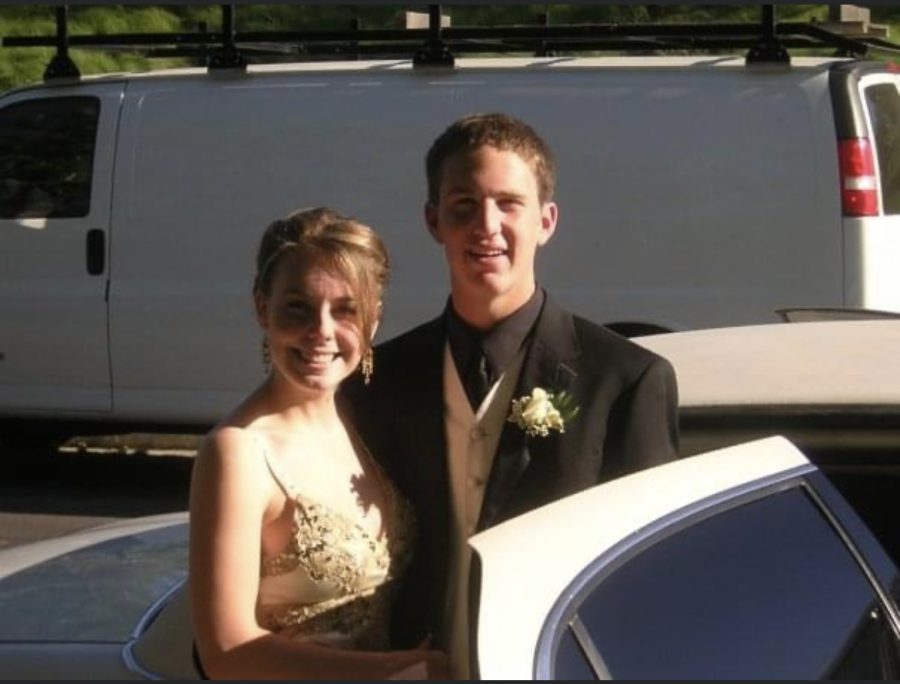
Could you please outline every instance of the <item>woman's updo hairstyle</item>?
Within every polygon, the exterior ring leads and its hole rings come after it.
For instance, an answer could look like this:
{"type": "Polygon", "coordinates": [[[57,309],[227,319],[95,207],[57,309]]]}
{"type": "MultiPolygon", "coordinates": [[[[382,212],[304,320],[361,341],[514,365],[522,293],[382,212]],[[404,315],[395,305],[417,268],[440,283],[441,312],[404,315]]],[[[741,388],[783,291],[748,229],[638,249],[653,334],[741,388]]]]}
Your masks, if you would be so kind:
{"type": "Polygon", "coordinates": [[[363,351],[369,350],[371,338],[380,314],[382,296],[390,274],[389,256],[383,243],[373,229],[328,207],[317,207],[295,211],[285,218],[274,221],[264,231],[257,255],[254,291],[265,297],[270,296],[275,272],[286,252],[300,252],[320,262],[325,268],[348,283],[357,302],[363,351]]]}

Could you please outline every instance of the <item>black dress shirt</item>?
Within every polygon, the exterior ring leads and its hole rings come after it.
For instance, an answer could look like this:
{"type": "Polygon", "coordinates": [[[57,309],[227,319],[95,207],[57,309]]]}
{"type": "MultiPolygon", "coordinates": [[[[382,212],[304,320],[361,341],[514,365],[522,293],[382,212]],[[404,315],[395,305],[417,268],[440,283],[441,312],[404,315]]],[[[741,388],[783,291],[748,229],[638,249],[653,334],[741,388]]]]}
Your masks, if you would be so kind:
{"type": "MultiPolygon", "coordinates": [[[[469,384],[466,380],[474,374],[483,354],[486,360],[487,372],[487,388],[493,385],[529,340],[532,331],[541,311],[545,298],[544,290],[538,287],[530,298],[523,306],[488,330],[480,330],[466,323],[453,309],[452,302],[448,300],[447,309],[447,332],[451,353],[458,372],[469,394],[469,384]]],[[[481,397],[469,396],[474,408],[480,405],[481,397]]]]}

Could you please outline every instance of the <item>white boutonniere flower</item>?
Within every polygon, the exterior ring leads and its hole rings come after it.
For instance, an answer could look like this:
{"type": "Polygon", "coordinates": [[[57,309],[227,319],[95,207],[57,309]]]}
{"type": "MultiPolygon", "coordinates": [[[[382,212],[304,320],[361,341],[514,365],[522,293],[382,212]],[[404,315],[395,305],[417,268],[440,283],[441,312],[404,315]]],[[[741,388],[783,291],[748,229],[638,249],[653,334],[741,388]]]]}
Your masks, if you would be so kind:
{"type": "Polygon", "coordinates": [[[540,387],[535,387],[530,395],[526,395],[512,401],[510,415],[507,420],[517,425],[530,436],[547,436],[552,429],[561,433],[565,431],[565,424],[574,418],[578,411],[574,398],[564,392],[558,393],[551,393],[540,387]]]}

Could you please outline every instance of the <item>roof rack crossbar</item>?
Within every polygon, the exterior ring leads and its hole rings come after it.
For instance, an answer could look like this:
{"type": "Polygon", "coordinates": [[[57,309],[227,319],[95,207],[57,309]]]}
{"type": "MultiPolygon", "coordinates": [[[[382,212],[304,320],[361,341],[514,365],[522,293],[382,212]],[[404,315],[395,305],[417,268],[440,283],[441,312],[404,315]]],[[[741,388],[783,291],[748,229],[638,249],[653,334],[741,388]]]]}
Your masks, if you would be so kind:
{"type": "MultiPolygon", "coordinates": [[[[255,42],[288,43],[353,42],[416,43],[421,44],[425,29],[359,29],[353,31],[331,30],[234,32],[230,37],[223,32],[169,33],[134,33],[68,36],[67,45],[74,48],[93,47],[139,47],[157,45],[219,45],[233,40],[234,46],[255,42]]],[[[751,24],[723,24],[705,25],[683,24],[647,25],[639,24],[585,24],[577,25],[446,28],[442,30],[441,43],[452,45],[460,41],[494,39],[498,41],[522,39],[546,40],[619,38],[628,37],[716,37],[727,43],[730,38],[759,38],[757,27],[751,24]]],[[[899,45],[873,37],[864,39],[841,36],[813,25],[797,23],[777,25],[777,34],[782,39],[796,35],[806,35],[813,44],[864,49],[863,41],[881,43],[887,49],[900,49],[899,45]]],[[[45,36],[9,36],[2,40],[5,47],[57,46],[58,38],[45,36]]]]}
{"type": "MultiPolygon", "coordinates": [[[[872,37],[859,36],[849,37],[829,31],[813,24],[803,23],[787,23],[783,25],[783,31],[805,36],[824,42],[827,41],[841,53],[847,56],[863,56],[868,54],[870,41],[879,39],[872,37]]],[[[884,40],[886,50],[900,50],[899,46],[884,40]]]]}
{"type": "Polygon", "coordinates": [[[56,46],[56,54],[45,72],[45,79],[78,77],[78,71],[68,54],[69,48],[132,49],[151,57],[174,56],[204,58],[209,69],[245,68],[250,58],[260,61],[292,57],[296,59],[378,57],[412,59],[416,66],[453,66],[455,53],[489,52],[496,53],[529,52],[542,57],[581,51],[747,50],[746,63],[791,63],[786,48],[833,48],[845,56],[865,56],[870,49],[900,54],[900,46],[877,37],[844,36],[813,24],[775,22],[775,5],[762,5],[760,23],[600,24],[550,24],[549,14],[540,14],[538,24],[524,25],[442,27],[440,5],[430,5],[428,27],[419,29],[363,29],[358,18],[346,29],[312,29],[288,31],[236,31],[234,5],[222,5],[222,30],[168,33],[132,33],[97,35],[68,35],[66,5],[58,7],[56,36],[11,36],[1,39],[4,47],[56,46]]]}
{"type": "MultiPolygon", "coordinates": [[[[687,24],[671,24],[658,26],[610,24],[588,24],[584,25],[560,25],[549,27],[529,26],[444,28],[440,43],[474,39],[536,39],[541,40],[638,36],[665,36],[718,35],[758,36],[754,25],[734,24],[721,24],[708,31],[708,27],[687,24]]],[[[298,31],[271,31],[237,32],[233,34],[235,45],[250,42],[346,42],[350,41],[417,42],[421,45],[428,36],[427,29],[360,29],[349,32],[342,30],[313,30],[298,31]]],[[[158,45],[219,45],[226,41],[226,35],[222,32],[130,33],[68,36],[68,44],[72,47],[116,47],[158,45]]],[[[2,40],[5,47],[36,47],[55,46],[58,38],[47,36],[9,36],[2,40]]]]}
{"type": "MultiPolygon", "coordinates": [[[[461,42],[454,45],[453,50],[455,55],[512,51],[524,53],[536,53],[542,48],[557,55],[570,51],[718,51],[726,49],[751,49],[756,43],[756,39],[752,38],[720,40],[712,39],[659,40],[622,38],[605,40],[601,42],[583,41],[523,41],[516,44],[506,43],[501,47],[490,42],[474,41],[461,42]]],[[[420,46],[414,43],[405,46],[394,43],[347,44],[337,42],[294,46],[253,44],[241,45],[240,49],[248,58],[259,57],[268,63],[305,61],[347,59],[349,54],[355,59],[359,57],[385,59],[408,60],[411,53],[420,46]]],[[[177,57],[203,59],[210,57],[212,49],[204,46],[160,47],[149,46],[141,53],[149,57],[177,57]]],[[[811,48],[816,46],[816,42],[801,38],[793,38],[782,41],[785,48],[811,48]]]]}

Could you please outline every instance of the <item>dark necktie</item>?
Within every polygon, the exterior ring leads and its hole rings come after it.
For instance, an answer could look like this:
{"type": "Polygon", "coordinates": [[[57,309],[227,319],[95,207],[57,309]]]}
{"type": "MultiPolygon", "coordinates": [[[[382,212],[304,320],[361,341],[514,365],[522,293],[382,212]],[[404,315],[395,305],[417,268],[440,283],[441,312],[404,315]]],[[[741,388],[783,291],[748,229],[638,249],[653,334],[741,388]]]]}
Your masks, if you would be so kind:
{"type": "Polygon", "coordinates": [[[467,396],[474,411],[477,411],[488,392],[491,386],[488,367],[487,360],[483,352],[479,349],[470,363],[464,381],[464,385],[467,396]]]}

